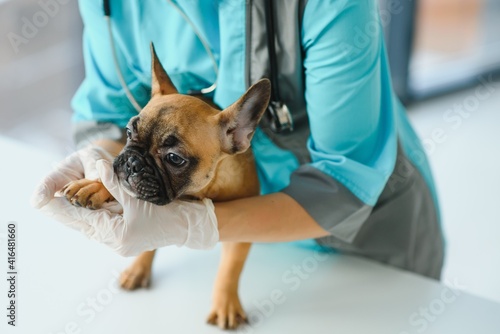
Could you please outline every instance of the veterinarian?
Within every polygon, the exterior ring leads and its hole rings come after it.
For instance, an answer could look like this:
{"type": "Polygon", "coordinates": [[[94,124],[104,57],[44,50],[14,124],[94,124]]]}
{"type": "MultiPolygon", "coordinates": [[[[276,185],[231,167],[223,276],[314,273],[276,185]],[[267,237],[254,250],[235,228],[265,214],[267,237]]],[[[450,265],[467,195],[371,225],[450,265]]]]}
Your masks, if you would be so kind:
{"type": "Polygon", "coordinates": [[[39,185],[32,200],[33,204],[58,220],[125,255],[134,255],[146,250],[172,245],[186,245],[196,248],[211,248],[219,241],[256,242],[276,242],[315,238],[320,245],[369,258],[430,277],[438,279],[443,265],[444,245],[434,184],[424,151],[407,118],[406,112],[393,91],[378,8],[375,0],[276,0],[271,2],[271,16],[264,0],[243,1],[231,0],[198,1],[172,0],[107,2],[86,0],[79,3],[84,25],[84,53],[86,78],[73,99],[75,140],[80,150],[66,159],[39,185]],[[122,189],[108,161],[117,154],[124,137],[124,126],[149,100],[151,83],[149,44],[152,40],[172,80],[181,93],[203,93],[224,109],[241,96],[250,85],[263,77],[271,78],[273,85],[272,106],[252,141],[260,181],[262,196],[215,204],[208,200],[200,202],[175,202],[166,206],[156,206],[133,198],[122,189]],[[53,196],[67,181],[83,178],[99,178],[122,206],[123,214],[106,208],[94,211],[72,206],[66,199],[53,196]],[[89,143],[102,148],[107,152],[88,147],[89,143]]]}

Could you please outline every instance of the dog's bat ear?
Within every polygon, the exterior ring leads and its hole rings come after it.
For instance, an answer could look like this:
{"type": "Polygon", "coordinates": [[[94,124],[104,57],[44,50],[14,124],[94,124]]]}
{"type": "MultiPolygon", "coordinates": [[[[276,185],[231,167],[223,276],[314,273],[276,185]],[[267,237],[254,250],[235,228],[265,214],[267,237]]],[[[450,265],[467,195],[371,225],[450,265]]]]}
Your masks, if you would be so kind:
{"type": "Polygon", "coordinates": [[[151,97],[162,95],[173,94],[179,93],[176,88],[167,74],[157,56],[153,43],[151,42],[150,46],[152,61],[151,59],[152,74],[151,93],[151,97]]]}
{"type": "Polygon", "coordinates": [[[251,140],[258,124],[269,103],[271,92],[271,82],[267,79],[262,79],[250,87],[244,95],[236,102],[218,114],[219,120],[219,125],[221,129],[222,143],[222,150],[227,153],[234,154],[245,152],[249,148],[251,140]]]}

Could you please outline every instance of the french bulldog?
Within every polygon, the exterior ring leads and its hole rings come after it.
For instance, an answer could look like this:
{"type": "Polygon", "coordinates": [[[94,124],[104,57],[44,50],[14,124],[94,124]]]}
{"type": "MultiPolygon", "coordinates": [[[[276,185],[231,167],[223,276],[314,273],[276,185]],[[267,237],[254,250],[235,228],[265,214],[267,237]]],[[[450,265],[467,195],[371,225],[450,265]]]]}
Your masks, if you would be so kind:
{"type": "MultiPolygon", "coordinates": [[[[121,183],[133,197],[159,205],[166,205],[175,200],[211,198],[214,202],[225,201],[259,195],[259,184],[250,143],[256,128],[269,103],[271,87],[269,80],[263,79],[251,86],[244,95],[229,107],[221,111],[214,105],[200,98],[179,93],[161,64],[151,43],[152,65],[151,99],[138,115],[130,119],[126,130],[128,140],[120,154],[114,160],[113,167],[121,183]]],[[[247,320],[238,296],[239,278],[251,244],[223,242],[222,257],[213,292],[212,308],[206,322],[226,329],[233,329],[247,320]]],[[[99,209],[103,203],[114,200],[99,180],[78,180],[65,186],[62,192],[73,204],[91,209],[99,209]]],[[[152,264],[155,251],[148,251],[139,255],[128,269],[123,272],[120,279],[121,287],[128,290],[149,286],[152,264]]]]}

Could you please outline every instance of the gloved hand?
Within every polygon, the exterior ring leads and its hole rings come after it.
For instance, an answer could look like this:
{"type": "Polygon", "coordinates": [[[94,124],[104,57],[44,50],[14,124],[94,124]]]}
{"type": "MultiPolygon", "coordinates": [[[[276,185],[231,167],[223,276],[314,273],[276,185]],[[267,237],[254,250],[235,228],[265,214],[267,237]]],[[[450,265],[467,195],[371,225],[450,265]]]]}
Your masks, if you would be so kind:
{"type": "Polygon", "coordinates": [[[99,178],[96,168],[96,161],[104,159],[111,162],[113,158],[109,153],[99,146],[88,146],[77,151],[70,155],[57,165],[51,173],[42,180],[35,190],[31,199],[31,205],[36,208],[39,209],[46,205],[49,201],[53,199],[56,192],[62,189],[65,185],[71,181],[79,180],[85,178],[91,180],[95,180],[99,178]]]}
{"type": "Polygon", "coordinates": [[[208,198],[201,201],[175,201],[165,206],[159,206],[134,198],[125,191],[114,172],[110,162],[102,160],[97,162],[97,170],[103,184],[123,208],[123,213],[113,212],[105,208],[94,211],[72,205],[64,198],[55,198],[46,204],[42,209],[46,214],[67,225],[84,233],[90,238],[109,246],[115,251],[124,256],[131,256],[136,255],[144,251],[151,250],[170,245],[185,246],[196,249],[206,249],[214,247],[219,238],[216,218],[212,201],[208,198]]]}

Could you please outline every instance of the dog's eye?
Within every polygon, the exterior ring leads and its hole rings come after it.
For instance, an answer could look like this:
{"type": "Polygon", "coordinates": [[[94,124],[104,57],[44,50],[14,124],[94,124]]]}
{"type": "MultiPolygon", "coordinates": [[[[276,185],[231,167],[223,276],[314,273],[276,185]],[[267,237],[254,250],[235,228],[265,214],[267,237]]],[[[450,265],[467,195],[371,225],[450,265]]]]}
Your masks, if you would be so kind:
{"type": "Polygon", "coordinates": [[[169,163],[177,167],[181,166],[187,161],[185,160],[179,156],[173,153],[169,153],[166,158],[169,163]]]}
{"type": "Polygon", "coordinates": [[[126,132],[127,138],[131,139],[132,137],[132,133],[130,129],[128,128],[126,128],[126,132]]]}

